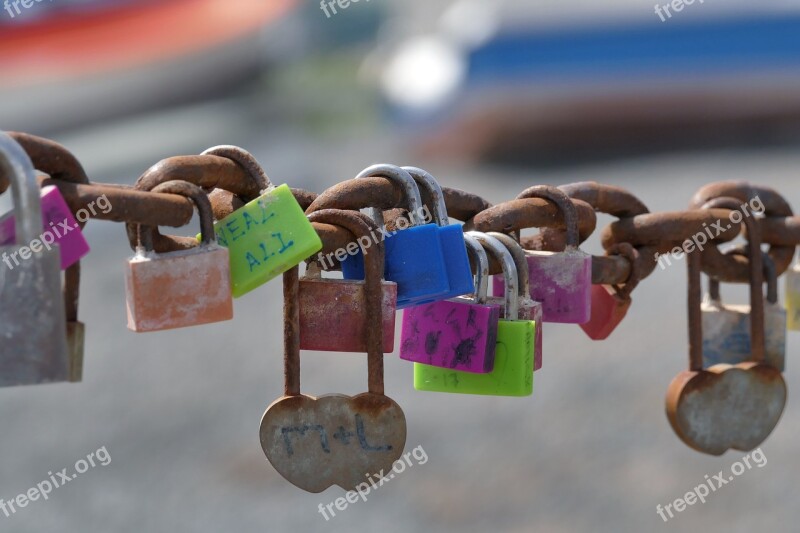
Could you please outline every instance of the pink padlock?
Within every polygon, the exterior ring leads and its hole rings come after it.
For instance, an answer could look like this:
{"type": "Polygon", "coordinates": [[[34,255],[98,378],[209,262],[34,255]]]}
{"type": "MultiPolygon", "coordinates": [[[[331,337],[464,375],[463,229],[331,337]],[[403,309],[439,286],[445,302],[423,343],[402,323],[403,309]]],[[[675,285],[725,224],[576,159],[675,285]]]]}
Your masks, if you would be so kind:
{"type": "Polygon", "coordinates": [[[78,223],[57,187],[50,185],[41,189],[41,203],[44,231],[40,237],[30,243],[15,243],[15,222],[12,211],[0,217],[0,245],[16,244],[29,247],[35,251],[35,247],[51,249],[53,244],[57,244],[60,252],[61,262],[61,269],[65,270],[90,252],[89,246],[81,231],[78,223]],[[36,244],[36,240],[41,241],[36,244]]]}
{"type": "MultiPolygon", "coordinates": [[[[578,248],[579,242],[578,219],[577,210],[568,196],[558,188],[542,185],[531,187],[520,194],[518,198],[540,198],[548,200],[556,205],[563,214],[566,227],[566,249],[562,252],[538,251],[525,250],[530,282],[530,296],[535,301],[541,302],[544,322],[583,324],[589,320],[591,315],[591,256],[578,248]]],[[[503,280],[498,276],[494,278],[494,294],[504,295],[503,280]]]]}

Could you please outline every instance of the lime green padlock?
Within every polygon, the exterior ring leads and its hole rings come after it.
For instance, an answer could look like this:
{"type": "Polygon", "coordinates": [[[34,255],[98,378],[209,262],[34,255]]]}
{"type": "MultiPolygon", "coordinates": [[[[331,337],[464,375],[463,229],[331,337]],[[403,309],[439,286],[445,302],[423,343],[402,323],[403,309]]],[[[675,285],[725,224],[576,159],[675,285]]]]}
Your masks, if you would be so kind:
{"type": "Polygon", "coordinates": [[[518,283],[517,270],[512,257],[503,244],[495,238],[486,234],[477,232],[469,232],[469,235],[475,237],[488,252],[494,255],[502,265],[504,278],[506,283],[505,300],[505,318],[498,322],[497,338],[493,371],[481,374],[459,371],[417,363],[414,364],[414,385],[416,390],[467,394],[505,396],[530,396],[533,391],[533,367],[535,323],[529,320],[519,320],[518,283]]]}
{"type": "Polygon", "coordinates": [[[322,242],[287,185],[274,186],[253,156],[243,149],[233,146],[217,146],[204,151],[202,155],[214,155],[231,159],[244,167],[259,184],[260,196],[214,224],[217,242],[229,249],[232,294],[235,298],[243,295],[285,272],[322,249],[322,242]]]}

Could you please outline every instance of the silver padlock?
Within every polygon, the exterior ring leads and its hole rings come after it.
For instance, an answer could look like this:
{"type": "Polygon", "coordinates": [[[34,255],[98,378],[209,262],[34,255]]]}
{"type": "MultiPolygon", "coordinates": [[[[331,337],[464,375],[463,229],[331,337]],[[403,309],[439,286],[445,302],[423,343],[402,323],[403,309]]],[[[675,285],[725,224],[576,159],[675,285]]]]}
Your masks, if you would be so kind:
{"type": "Polygon", "coordinates": [[[20,145],[5,133],[0,132],[0,172],[8,177],[11,185],[16,223],[16,244],[0,246],[0,366],[0,387],[69,381],[69,361],[66,337],[65,314],[61,283],[60,256],[57,246],[47,249],[41,241],[43,230],[39,189],[36,182],[34,168],[29,157],[20,145]]]}

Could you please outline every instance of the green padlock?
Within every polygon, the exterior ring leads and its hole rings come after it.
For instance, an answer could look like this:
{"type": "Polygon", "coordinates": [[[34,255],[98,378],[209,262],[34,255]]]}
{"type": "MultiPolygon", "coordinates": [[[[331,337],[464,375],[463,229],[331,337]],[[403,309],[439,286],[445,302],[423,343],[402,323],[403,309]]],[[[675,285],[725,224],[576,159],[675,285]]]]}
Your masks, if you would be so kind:
{"type": "Polygon", "coordinates": [[[475,237],[487,251],[495,256],[502,265],[506,284],[505,299],[505,317],[516,317],[512,319],[501,319],[498,323],[494,368],[490,373],[482,374],[458,371],[418,363],[414,363],[414,386],[416,390],[467,394],[505,396],[530,396],[533,390],[533,366],[535,323],[529,320],[519,320],[518,285],[517,270],[511,255],[505,246],[495,238],[480,232],[469,232],[469,235],[475,237]]]}
{"type": "Polygon", "coordinates": [[[285,272],[322,249],[322,242],[287,185],[274,186],[254,157],[243,149],[233,146],[217,146],[204,151],[202,155],[214,155],[231,159],[243,166],[258,183],[261,192],[259,197],[214,224],[217,242],[229,249],[232,295],[239,297],[285,272]]]}

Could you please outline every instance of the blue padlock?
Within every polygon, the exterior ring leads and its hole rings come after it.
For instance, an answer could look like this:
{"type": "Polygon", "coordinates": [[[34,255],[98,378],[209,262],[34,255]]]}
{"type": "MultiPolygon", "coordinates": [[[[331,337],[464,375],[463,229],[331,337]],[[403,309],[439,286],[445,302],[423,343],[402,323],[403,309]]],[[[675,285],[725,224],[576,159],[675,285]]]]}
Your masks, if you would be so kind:
{"type": "Polygon", "coordinates": [[[435,178],[425,170],[410,166],[406,166],[402,169],[407,171],[416,182],[419,188],[424,188],[428,190],[431,198],[433,219],[436,224],[444,257],[450,290],[446,298],[450,298],[475,293],[474,281],[465,244],[463,229],[460,224],[450,224],[443,193],[441,187],[435,178]]]}
{"type": "MultiPolygon", "coordinates": [[[[445,261],[437,225],[422,223],[424,208],[415,181],[409,173],[397,166],[382,164],[369,167],[361,172],[356,178],[377,177],[384,177],[400,184],[405,192],[410,226],[405,229],[383,233],[379,238],[385,238],[385,280],[397,283],[397,308],[399,309],[449,298],[450,290],[445,261]]],[[[360,248],[355,254],[349,256],[341,263],[344,279],[364,279],[363,253],[360,248]]],[[[382,228],[384,221],[381,209],[372,208],[372,217],[382,228]]]]}

